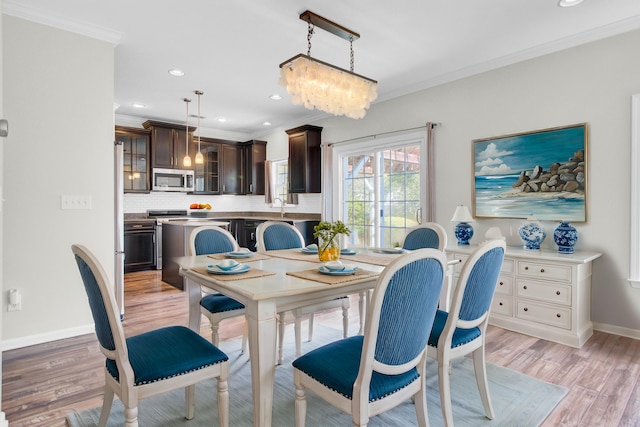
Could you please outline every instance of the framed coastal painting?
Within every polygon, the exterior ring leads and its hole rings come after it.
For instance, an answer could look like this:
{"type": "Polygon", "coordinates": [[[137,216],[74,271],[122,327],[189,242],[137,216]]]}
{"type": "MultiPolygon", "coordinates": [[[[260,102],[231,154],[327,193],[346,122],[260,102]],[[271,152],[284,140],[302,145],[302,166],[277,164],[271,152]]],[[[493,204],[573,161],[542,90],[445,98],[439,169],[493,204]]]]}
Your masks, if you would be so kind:
{"type": "Polygon", "coordinates": [[[484,218],[523,218],[534,217],[539,220],[582,222],[587,221],[587,161],[588,129],[585,123],[502,136],[473,140],[473,217],[484,218]]]}

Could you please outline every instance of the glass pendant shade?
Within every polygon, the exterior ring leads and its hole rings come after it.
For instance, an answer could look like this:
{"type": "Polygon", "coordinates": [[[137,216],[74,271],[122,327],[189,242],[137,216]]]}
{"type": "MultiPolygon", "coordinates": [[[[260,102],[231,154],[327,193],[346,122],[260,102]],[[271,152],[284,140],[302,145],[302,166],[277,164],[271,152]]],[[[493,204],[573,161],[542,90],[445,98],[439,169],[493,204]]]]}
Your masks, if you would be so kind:
{"type": "Polygon", "coordinates": [[[199,151],[198,152],[195,157],[195,163],[198,164],[203,164],[204,162],[203,154],[199,151]]]}
{"type": "Polygon", "coordinates": [[[186,155],[183,159],[183,166],[186,167],[190,167],[192,164],[190,156],[186,155]]]}

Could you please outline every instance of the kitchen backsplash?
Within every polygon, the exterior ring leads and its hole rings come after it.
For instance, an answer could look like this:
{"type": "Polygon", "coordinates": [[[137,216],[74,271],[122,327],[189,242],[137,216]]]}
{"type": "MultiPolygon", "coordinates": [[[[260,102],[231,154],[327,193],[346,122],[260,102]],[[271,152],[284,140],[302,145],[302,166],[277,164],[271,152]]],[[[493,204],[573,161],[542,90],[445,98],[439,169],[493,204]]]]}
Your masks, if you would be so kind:
{"type": "MultiPolygon", "coordinates": [[[[142,213],[152,209],[188,209],[191,203],[209,203],[212,207],[211,212],[244,212],[248,211],[259,212],[280,212],[280,208],[273,208],[264,202],[264,196],[245,196],[227,195],[223,196],[197,195],[182,193],[152,192],[148,194],[124,193],[123,206],[124,213],[142,213]]],[[[299,194],[299,205],[285,206],[285,211],[295,213],[321,213],[322,202],[321,194],[299,194]]]]}

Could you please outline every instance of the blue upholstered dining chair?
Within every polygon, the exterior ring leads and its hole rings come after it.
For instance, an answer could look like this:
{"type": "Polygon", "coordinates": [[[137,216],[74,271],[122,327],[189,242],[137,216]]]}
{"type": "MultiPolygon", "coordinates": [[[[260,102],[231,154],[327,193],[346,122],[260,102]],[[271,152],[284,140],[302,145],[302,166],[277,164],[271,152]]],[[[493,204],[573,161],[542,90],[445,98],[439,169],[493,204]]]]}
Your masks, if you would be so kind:
{"type": "Polygon", "coordinates": [[[433,249],[420,249],[402,256],[390,263],[380,275],[374,289],[368,313],[364,336],[355,336],[331,343],[305,354],[293,362],[296,392],[295,405],[295,427],[304,427],[306,415],[306,389],[311,390],[318,396],[352,416],[353,426],[366,426],[371,417],[405,402],[410,398],[414,399],[419,426],[428,426],[426,394],[426,347],[446,272],[446,258],[443,252],[433,249]]]}
{"type": "MultiPolygon", "coordinates": [[[[236,251],[240,248],[232,234],[220,227],[216,226],[202,226],[193,229],[189,237],[189,256],[197,255],[214,254],[236,251]]],[[[221,321],[226,319],[245,315],[245,308],[243,304],[229,297],[219,293],[206,293],[200,301],[200,312],[209,320],[211,329],[212,341],[213,345],[219,345],[219,325],[221,321]]],[[[242,341],[242,352],[246,349],[247,340],[246,323],[242,341]]]]}
{"type": "Polygon", "coordinates": [[[491,404],[487,380],[485,354],[485,335],[492,300],[503,262],[505,249],[505,242],[501,240],[493,240],[480,245],[468,258],[462,268],[454,292],[449,313],[438,309],[429,340],[428,356],[437,360],[441,403],[443,417],[446,426],[453,426],[450,383],[451,363],[453,359],[472,354],[476,381],[487,418],[494,419],[494,412],[491,404]]]}
{"type": "MultiPolygon", "coordinates": [[[[256,232],[257,246],[257,252],[266,252],[272,250],[278,250],[298,248],[303,248],[305,244],[304,238],[298,229],[292,225],[281,221],[268,221],[259,225],[256,232]]],[[[308,336],[308,340],[312,341],[313,329],[314,313],[320,311],[338,308],[342,308],[343,318],[343,337],[348,337],[348,311],[350,306],[348,296],[338,298],[296,308],[290,311],[294,317],[295,340],[296,346],[296,356],[301,355],[301,321],[304,316],[309,316],[308,336]]],[[[282,364],[283,360],[283,347],[285,324],[285,313],[281,311],[278,315],[278,364],[282,364]]]]}
{"type": "Polygon", "coordinates": [[[445,229],[440,224],[429,222],[408,229],[401,247],[408,250],[413,250],[423,248],[435,248],[443,251],[446,247],[447,241],[447,237],[445,229]]]}
{"type": "Polygon", "coordinates": [[[166,327],[125,338],[123,329],[112,288],[100,263],[83,245],[71,245],[84,284],[95,325],[95,329],[101,352],[106,356],[104,400],[98,425],[103,427],[107,423],[115,393],[125,406],[125,426],[138,427],[138,401],[142,399],[180,388],[185,388],[186,418],[193,419],[195,410],[195,383],[216,377],[219,421],[221,426],[228,426],[229,395],[228,388],[229,363],[227,355],[195,332],[183,326],[166,327]]]}

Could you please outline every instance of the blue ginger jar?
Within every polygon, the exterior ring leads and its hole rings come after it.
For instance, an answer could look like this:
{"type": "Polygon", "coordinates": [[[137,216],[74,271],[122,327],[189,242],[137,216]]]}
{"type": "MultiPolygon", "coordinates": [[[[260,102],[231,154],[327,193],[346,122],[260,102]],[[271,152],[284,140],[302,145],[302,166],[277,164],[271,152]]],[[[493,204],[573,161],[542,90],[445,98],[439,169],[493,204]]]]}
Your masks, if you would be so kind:
{"type": "Polygon", "coordinates": [[[534,218],[528,218],[526,222],[518,229],[519,235],[522,240],[524,244],[525,249],[532,250],[540,250],[540,246],[546,237],[546,233],[544,227],[534,218]]]}
{"type": "Polygon", "coordinates": [[[567,221],[562,221],[558,227],[554,231],[554,241],[558,247],[558,252],[561,253],[568,253],[566,254],[574,253],[574,247],[578,239],[578,233],[575,227],[574,227],[567,221]]]}

